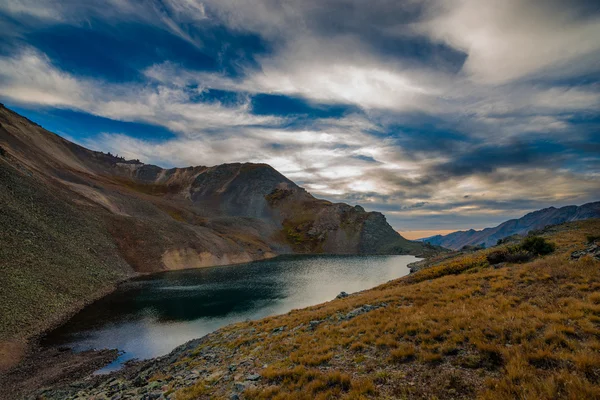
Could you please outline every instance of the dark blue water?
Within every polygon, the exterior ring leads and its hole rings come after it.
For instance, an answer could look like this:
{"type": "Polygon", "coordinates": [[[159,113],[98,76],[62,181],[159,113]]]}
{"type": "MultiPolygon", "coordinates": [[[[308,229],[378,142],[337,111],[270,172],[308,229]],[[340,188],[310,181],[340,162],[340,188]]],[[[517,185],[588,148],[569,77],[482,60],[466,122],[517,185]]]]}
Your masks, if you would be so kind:
{"type": "Polygon", "coordinates": [[[48,335],[43,342],[48,345],[70,345],[76,350],[115,348],[124,351],[120,358],[101,372],[117,369],[124,362],[133,358],[145,359],[166,354],[179,345],[212,332],[228,324],[249,319],[256,319],[332,300],[340,291],[353,292],[360,291],[408,274],[407,264],[419,259],[412,256],[285,256],[269,260],[238,265],[168,272],[141,277],[124,283],[113,293],[87,307],[62,326],[48,335]]]}

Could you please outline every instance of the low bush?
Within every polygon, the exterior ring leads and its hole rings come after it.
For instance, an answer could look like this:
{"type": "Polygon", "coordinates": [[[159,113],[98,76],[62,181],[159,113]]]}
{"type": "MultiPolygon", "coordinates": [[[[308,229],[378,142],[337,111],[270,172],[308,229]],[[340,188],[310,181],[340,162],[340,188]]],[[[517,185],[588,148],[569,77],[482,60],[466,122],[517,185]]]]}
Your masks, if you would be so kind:
{"type": "Polygon", "coordinates": [[[532,253],[522,250],[518,250],[513,252],[508,253],[506,258],[506,262],[515,263],[522,263],[530,261],[533,257],[532,253]]]}
{"type": "Polygon", "coordinates": [[[514,263],[523,263],[532,260],[534,256],[551,254],[554,251],[555,245],[538,236],[530,236],[525,239],[518,245],[508,246],[504,248],[488,253],[486,257],[487,260],[490,265],[494,265],[505,262],[514,263]]]}
{"type": "Polygon", "coordinates": [[[521,249],[517,246],[513,246],[508,248],[492,252],[487,255],[487,259],[490,265],[494,265],[499,264],[504,262],[513,263],[522,263],[530,261],[533,257],[533,254],[527,251],[521,249]]]}
{"type": "Polygon", "coordinates": [[[586,238],[588,243],[591,244],[595,242],[600,241],[600,235],[587,235],[587,237],[586,238]]]}
{"type": "Polygon", "coordinates": [[[483,244],[475,245],[466,245],[461,248],[461,251],[466,252],[473,252],[485,249],[485,245],[482,243],[483,244]]]}
{"type": "Polygon", "coordinates": [[[520,248],[535,255],[546,255],[552,253],[555,249],[555,245],[547,241],[543,238],[539,236],[529,236],[523,240],[524,241],[520,244],[520,248]]]}
{"type": "Polygon", "coordinates": [[[517,234],[513,234],[513,235],[502,238],[497,240],[496,246],[501,246],[499,245],[514,243],[518,242],[521,238],[521,236],[517,234]]]}
{"type": "Polygon", "coordinates": [[[486,255],[487,260],[490,265],[494,265],[499,264],[503,262],[506,262],[506,260],[508,253],[509,252],[504,249],[500,250],[494,251],[486,255]]]}

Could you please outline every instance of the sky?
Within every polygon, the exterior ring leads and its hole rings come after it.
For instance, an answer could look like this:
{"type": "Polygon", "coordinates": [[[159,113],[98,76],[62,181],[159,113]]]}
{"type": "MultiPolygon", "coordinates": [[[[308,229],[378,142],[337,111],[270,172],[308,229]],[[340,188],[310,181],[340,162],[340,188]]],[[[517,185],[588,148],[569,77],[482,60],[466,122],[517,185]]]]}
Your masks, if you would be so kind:
{"type": "Polygon", "coordinates": [[[185,0],[107,1],[4,0],[0,2],[0,101],[50,130],[87,147],[167,167],[243,162],[266,162],[316,196],[383,212],[393,227],[412,238],[439,232],[491,226],[540,208],[600,201],[600,5],[599,1],[525,0],[326,0],[185,0]]]}

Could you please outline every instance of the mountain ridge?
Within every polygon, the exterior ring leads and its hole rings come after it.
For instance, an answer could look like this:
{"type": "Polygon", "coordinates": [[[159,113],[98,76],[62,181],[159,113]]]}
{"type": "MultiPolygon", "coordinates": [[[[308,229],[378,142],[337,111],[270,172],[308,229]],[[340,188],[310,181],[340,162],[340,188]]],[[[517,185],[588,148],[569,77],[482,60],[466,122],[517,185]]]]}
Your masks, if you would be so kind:
{"type": "Polygon", "coordinates": [[[482,244],[486,247],[494,246],[500,240],[513,235],[524,235],[533,230],[541,229],[549,225],[554,225],[566,222],[570,222],[600,217],[600,201],[583,204],[582,206],[570,205],[558,208],[552,206],[525,214],[524,217],[508,220],[494,227],[490,227],[479,230],[472,229],[454,232],[446,235],[437,235],[417,240],[447,248],[458,250],[465,246],[479,246],[482,244]]]}

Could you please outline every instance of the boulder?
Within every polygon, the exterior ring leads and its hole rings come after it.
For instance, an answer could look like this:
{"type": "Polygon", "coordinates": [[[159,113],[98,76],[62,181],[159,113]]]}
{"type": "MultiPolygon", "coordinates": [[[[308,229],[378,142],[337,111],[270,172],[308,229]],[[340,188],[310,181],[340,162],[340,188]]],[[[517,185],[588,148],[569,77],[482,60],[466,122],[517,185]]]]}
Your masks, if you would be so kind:
{"type": "Polygon", "coordinates": [[[571,254],[571,260],[578,260],[582,257],[586,256],[590,256],[594,258],[595,259],[600,261],[600,246],[595,243],[591,243],[587,248],[583,250],[575,251],[571,254]]]}
{"type": "Polygon", "coordinates": [[[260,379],[260,375],[255,373],[247,376],[246,379],[248,381],[258,381],[260,379]]]}
{"type": "Polygon", "coordinates": [[[343,318],[344,319],[348,320],[363,314],[379,308],[386,307],[387,305],[386,303],[382,303],[378,305],[372,305],[366,304],[351,311],[346,314],[343,318]]]}

